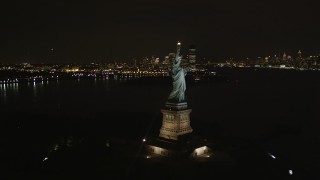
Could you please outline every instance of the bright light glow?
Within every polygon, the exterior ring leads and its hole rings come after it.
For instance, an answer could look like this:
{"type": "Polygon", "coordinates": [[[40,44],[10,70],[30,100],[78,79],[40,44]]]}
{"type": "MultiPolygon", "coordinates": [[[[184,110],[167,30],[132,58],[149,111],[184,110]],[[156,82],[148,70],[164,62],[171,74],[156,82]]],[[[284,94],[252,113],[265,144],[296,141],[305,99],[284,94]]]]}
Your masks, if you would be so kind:
{"type": "Polygon", "coordinates": [[[207,146],[203,146],[203,147],[198,148],[194,150],[194,153],[196,153],[196,156],[202,155],[206,153],[207,151],[207,146]]]}
{"type": "Polygon", "coordinates": [[[276,157],[270,153],[267,154],[271,157],[271,158],[276,159],[276,157]]]}
{"type": "Polygon", "coordinates": [[[53,149],[53,150],[57,151],[59,149],[59,145],[57,144],[56,144],[53,149]]]}
{"type": "Polygon", "coordinates": [[[177,45],[181,45],[180,41],[179,43],[178,41],[177,45]]]}
{"type": "Polygon", "coordinates": [[[147,140],[144,138],[143,141],[144,142],[147,140]]]}
{"type": "Polygon", "coordinates": [[[45,157],[43,160],[43,162],[49,159],[47,158],[49,157],[45,157]]]}
{"type": "Polygon", "coordinates": [[[293,175],[293,171],[291,170],[289,170],[289,175],[293,175]]]}
{"type": "Polygon", "coordinates": [[[211,156],[209,155],[205,156],[208,158],[211,156]]]}
{"type": "Polygon", "coordinates": [[[150,156],[146,156],[147,159],[152,158],[150,156]]]}

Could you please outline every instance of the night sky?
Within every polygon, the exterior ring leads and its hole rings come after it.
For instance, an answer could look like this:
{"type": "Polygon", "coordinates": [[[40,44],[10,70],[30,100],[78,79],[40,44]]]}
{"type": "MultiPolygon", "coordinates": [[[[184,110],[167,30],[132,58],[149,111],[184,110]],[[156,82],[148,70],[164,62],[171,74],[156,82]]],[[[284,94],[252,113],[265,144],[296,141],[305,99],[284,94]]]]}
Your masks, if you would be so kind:
{"type": "Polygon", "coordinates": [[[305,55],[316,54],[320,53],[320,15],[317,0],[310,1],[268,0],[259,1],[255,0],[250,1],[236,0],[231,1],[225,0],[218,1],[210,0],[139,0],[71,1],[44,0],[40,1],[25,0],[2,3],[0,7],[1,31],[1,38],[0,63],[30,62],[35,63],[43,62],[47,63],[64,62],[121,61],[153,55],[158,56],[162,59],[170,52],[174,51],[176,41],[180,40],[183,44],[184,52],[190,44],[196,45],[199,56],[204,57],[209,60],[218,60],[233,57],[237,58],[262,56],[283,53],[284,51],[295,57],[300,48],[305,55]]]}

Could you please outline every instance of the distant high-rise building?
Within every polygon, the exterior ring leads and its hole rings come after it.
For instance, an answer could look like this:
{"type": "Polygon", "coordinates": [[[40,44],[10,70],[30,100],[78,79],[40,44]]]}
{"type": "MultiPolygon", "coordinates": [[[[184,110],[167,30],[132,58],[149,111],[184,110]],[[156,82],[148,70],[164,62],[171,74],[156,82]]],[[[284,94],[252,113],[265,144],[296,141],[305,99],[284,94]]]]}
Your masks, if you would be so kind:
{"type": "Polygon", "coordinates": [[[169,56],[165,56],[163,63],[164,64],[170,64],[169,56]]]}
{"type": "Polygon", "coordinates": [[[300,58],[302,58],[302,53],[300,49],[298,52],[298,58],[302,59],[300,58]]]}
{"type": "Polygon", "coordinates": [[[145,65],[149,64],[150,62],[149,58],[148,57],[144,57],[142,60],[142,64],[145,65]]]}
{"type": "Polygon", "coordinates": [[[283,61],[286,61],[287,60],[287,56],[285,52],[284,51],[283,57],[283,61]]]}
{"type": "Polygon", "coordinates": [[[169,53],[168,57],[169,55],[169,64],[171,64],[175,59],[176,54],[174,53],[169,53]]]}
{"type": "MultiPolygon", "coordinates": [[[[152,56],[150,62],[150,64],[156,64],[157,58],[154,56],[152,56]]],[[[159,60],[159,59],[158,58],[158,60],[159,60]]]]}
{"type": "Polygon", "coordinates": [[[191,64],[195,64],[196,62],[196,49],[194,45],[192,45],[189,47],[188,56],[188,62],[191,64]]]}
{"type": "Polygon", "coordinates": [[[159,58],[154,58],[156,59],[152,62],[155,64],[159,64],[160,60],[159,58]]]}

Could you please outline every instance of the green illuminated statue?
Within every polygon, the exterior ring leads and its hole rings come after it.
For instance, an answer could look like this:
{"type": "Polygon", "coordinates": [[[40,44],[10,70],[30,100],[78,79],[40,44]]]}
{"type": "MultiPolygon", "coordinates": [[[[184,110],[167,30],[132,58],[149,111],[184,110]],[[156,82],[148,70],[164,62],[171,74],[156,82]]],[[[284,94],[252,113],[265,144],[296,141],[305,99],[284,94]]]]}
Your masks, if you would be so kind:
{"type": "Polygon", "coordinates": [[[179,41],[177,44],[177,51],[175,59],[173,63],[172,70],[173,85],[173,89],[170,94],[168,100],[168,102],[175,103],[179,103],[186,102],[185,94],[186,86],[185,78],[186,74],[186,70],[181,67],[181,61],[180,50],[181,44],[179,41]]]}

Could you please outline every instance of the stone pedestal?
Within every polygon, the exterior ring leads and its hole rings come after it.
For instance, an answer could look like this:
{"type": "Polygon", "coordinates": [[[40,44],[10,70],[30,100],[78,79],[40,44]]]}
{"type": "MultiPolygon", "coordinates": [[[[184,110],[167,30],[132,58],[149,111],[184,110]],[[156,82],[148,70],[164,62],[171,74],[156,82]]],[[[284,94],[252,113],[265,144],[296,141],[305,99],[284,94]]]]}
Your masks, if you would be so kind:
{"type": "Polygon", "coordinates": [[[192,110],[187,108],[187,103],[166,103],[165,107],[161,111],[163,114],[162,126],[160,129],[160,133],[158,138],[154,138],[149,139],[145,144],[147,152],[163,156],[178,158],[203,155],[209,151],[209,149],[204,141],[200,138],[193,135],[193,130],[190,124],[190,114],[192,110]]]}
{"type": "Polygon", "coordinates": [[[161,127],[159,136],[166,139],[175,140],[179,140],[179,136],[180,136],[191,133],[193,130],[190,125],[190,114],[192,110],[190,109],[184,109],[187,107],[185,102],[185,104],[179,104],[176,106],[169,105],[167,106],[163,109],[160,111],[164,114],[163,115],[162,127],[161,127]],[[183,107],[185,108],[180,108],[183,107]]]}

